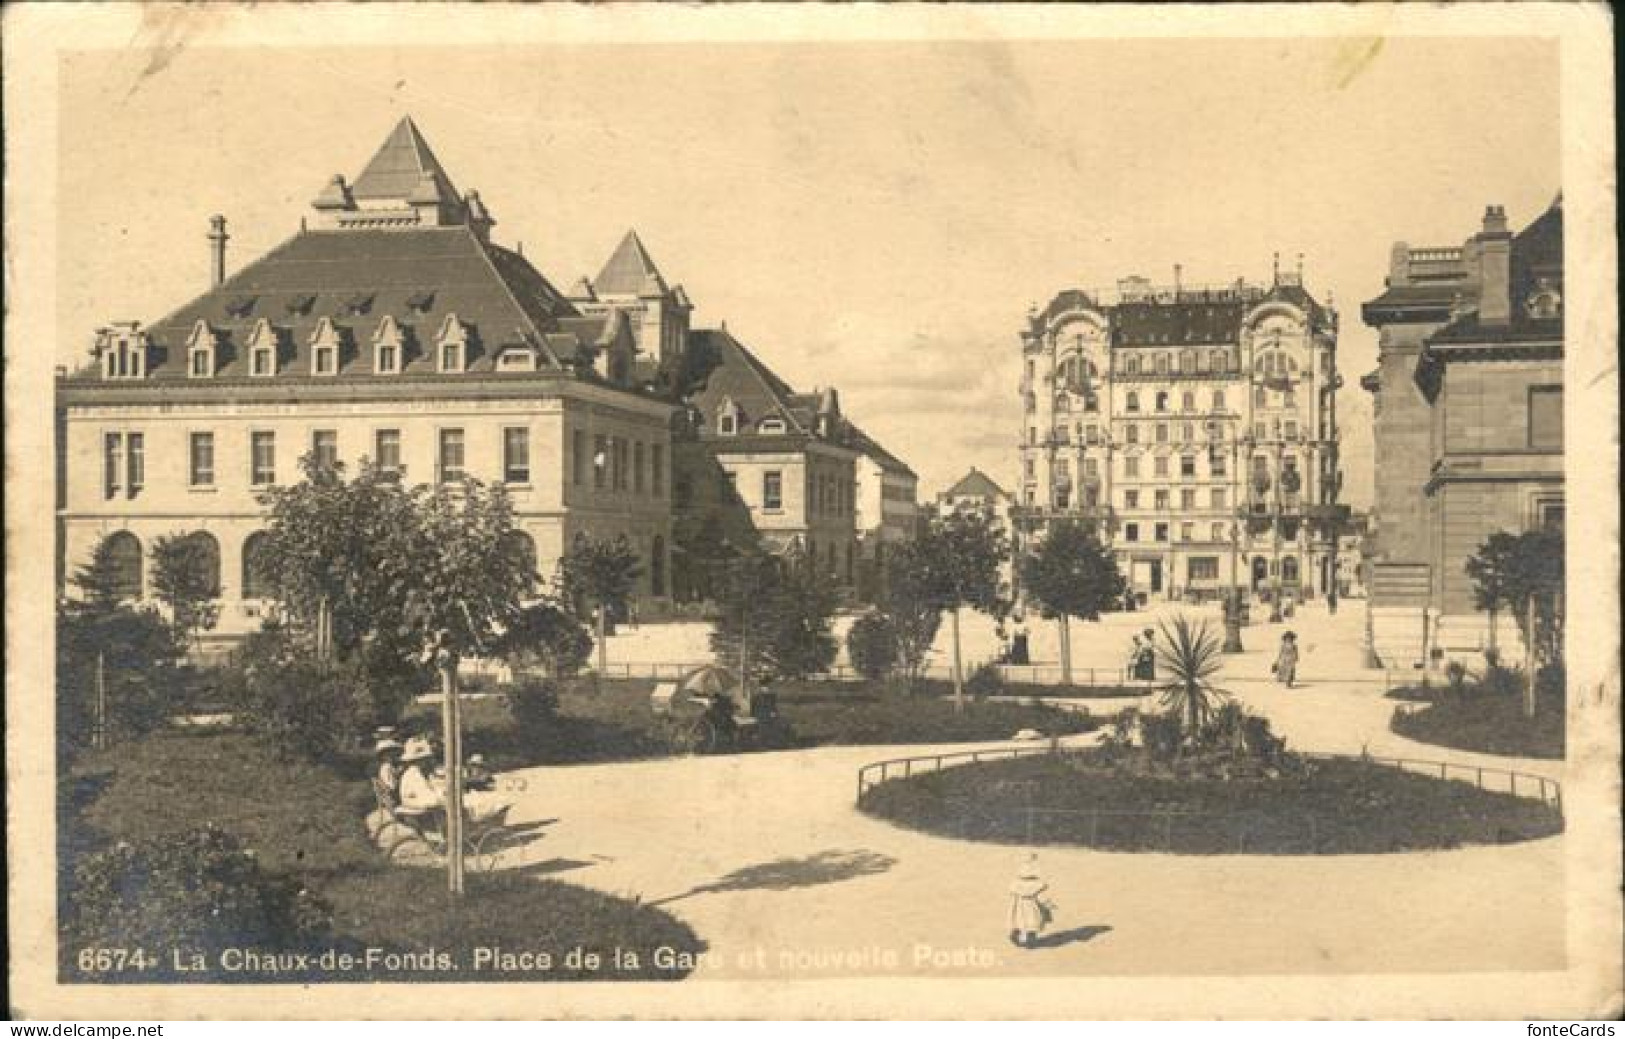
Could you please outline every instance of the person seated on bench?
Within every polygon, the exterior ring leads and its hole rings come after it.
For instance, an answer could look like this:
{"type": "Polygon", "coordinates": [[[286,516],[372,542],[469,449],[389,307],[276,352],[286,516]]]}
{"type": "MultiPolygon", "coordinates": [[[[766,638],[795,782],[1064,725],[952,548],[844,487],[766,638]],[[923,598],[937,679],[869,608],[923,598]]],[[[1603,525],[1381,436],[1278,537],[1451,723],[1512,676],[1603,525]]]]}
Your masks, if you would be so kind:
{"type": "Polygon", "coordinates": [[[385,791],[394,799],[398,798],[398,790],[401,773],[400,758],[403,744],[392,738],[380,738],[375,745],[375,756],[374,779],[380,790],[385,791]]]}
{"type": "Polygon", "coordinates": [[[401,773],[397,789],[399,806],[396,814],[414,819],[422,829],[437,836],[444,833],[445,799],[443,787],[437,786],[431,778],[429,769],[435,755],[427,740],[419,738],[408,739],[400,757],[401,773]]]}

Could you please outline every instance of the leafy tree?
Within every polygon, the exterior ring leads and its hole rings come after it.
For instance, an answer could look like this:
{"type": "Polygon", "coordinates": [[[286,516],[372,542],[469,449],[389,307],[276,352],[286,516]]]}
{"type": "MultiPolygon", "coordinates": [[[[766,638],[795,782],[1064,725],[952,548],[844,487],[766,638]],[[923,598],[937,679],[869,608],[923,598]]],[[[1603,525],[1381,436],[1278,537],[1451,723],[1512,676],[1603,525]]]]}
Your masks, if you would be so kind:
{"type": "Polygon", "coordinates": [[[560,564],[560,583],[564,600],[579,609],[591,608],[596,614],[597,667],[600,675],[605,672],[607,657],[607,617],[610,611],[625,612],[642,571],[638,555],[623,535],[612,540],[596,538],[582,532],[577,535],[560,564]]]}
{"type": "Polygon", "coordinates": [[[1069,619],[1094,620],[1121,602],[1127,584],[1113,556],[1100,542],[1093,528],[1063,521],[1052,526],[1037,551],[1024,557],[1021,564],[1021,577],[1028,595],[1037,605],[1045,618],[1059,620],[1062,675],[1063,684],[1070,685],[1072,680],[1069,619]]]}
{"type": "Polygon", "coordinates": [[[343,464],[319,464],[313,454],[299,459],[304,478],[298,484],[270,488],[259,496],[269,515],[260,569],[270,591],[290,617],[313,632],[316,656],[326,662],[355,650],[368,635],[403,628],[404,589],[412,584],[412,562],[401,554],[417,547],[411,543],[418,523],[413,492],[404,489],[393,476],[364,463],[354,479],[345,481],[343,464]]]}
{"type": "Polygon", "coordinates": [[[507,658],[516,670],[528,664],[538,664],[552,679],[563,679],[576,674],[589,658],[593,647],[592,636],[574,615],[554,600],[544,599],[526,605],[503,632],[494,648],[497,653],[507,658]]]}
{"type": "Polygon", "coordinates": [[[1162,623],[1155,651],[1165,678],[1161,688],[1161,703],[1180,718],[1187,742],[1195,743],[1200,737],[1218,704],[1232,695],[1215,684],[1214,679],[1222,668],[1222,639],[1205,621],[1195,625],[1182,615],[1175,618],[1172,624],[1162,623]]]}
{"type": "Polygon", "coordinates": [[[206,535],[193,533],[166,536],[156,539],[152,547],[152,584],[154,596],[169,609],[172,621],[183,637],[193,639],[203,631],[213,628],[219,617],[219,555],[214,542],[206,535]]]}
{"type": "Polygon", "coordinates": [[[849,657],[855,669],[866,678],[876,681],[886,678],[893,672],[898,660],[897,632],[891,618],[878,610],[871,610],[856,620],[848,631],[846,642],[849,657]]]}
{"type": "Polygon", "coordinates": [[[1483,609],[1504,608],[1512,612],[1527,650],[1526,716],[1535,716],[1535,679],[1541,667],[1562,662],[1563,598],[1565,587],[1565,543],[1561,531],[1541,529],[1514,534],[1504,531],[1493,532],[1464,566],[1473,582],[1476,603],[1483,609]]]}
{"type": "Polygon", "coordinates": [[[825,671],[834,660],[838,648],[830,630],[835,604],[835,593],[814,562],[796,551],[782,558],[759,554],[744,556],[729,568],[720,612],[711,635],[711,648],[723,665],[742,669],[747,680],[764,683],[783,678],[797,678],[825,671]]]}
{"type": "Polygon", "coordinates": [[[930,564],[920,557],[924,547],[921,541],[912,541],[897,547],[890,559],[882,606],[896,644],[896,666],[911,690],[916,684],[941,625],[942,611],[930,594],[927,586],[931,578],[930,564]]]}
{"type": "Polygon", "coordinates": [[[952,626],[954,696],[956,708],[963,709],[964,687],[960,642],[960,613],[965,606],[988,613],[999,606],[999,565],[1009,555],[1008,541],[989,515],[977,510],[962,510],[933,520],[906,560],[910,572],[903,578],[926,605],[950,614],[952,626]]]}

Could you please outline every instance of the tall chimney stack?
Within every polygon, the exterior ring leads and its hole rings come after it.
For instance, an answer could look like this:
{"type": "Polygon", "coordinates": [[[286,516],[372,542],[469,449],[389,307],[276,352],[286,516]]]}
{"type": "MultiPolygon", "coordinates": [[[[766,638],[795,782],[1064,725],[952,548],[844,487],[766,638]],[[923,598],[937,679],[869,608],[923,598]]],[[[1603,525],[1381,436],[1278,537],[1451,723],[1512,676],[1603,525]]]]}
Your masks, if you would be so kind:
{"type": "Polygon", "coordinates": [[[218,287],[225,279],[225,268],[226,244],[229,238],[226,229],[226,218],[222,215],[216,214],[210,218],[211,231],[208,237],[211,244],[212,287],[218,287]]]}
{"type": "Polygon", "coordinates": [[[1504,326],[1510,322],[1511,314],[1510,288],[1510,248],[1511,236],[1503,206],[1491,205],[1486,208],[1482,230],[1477,237],[1480,244],[1481,282],[1478,315],[1479,323],[1486,326],[1504,326]]]}

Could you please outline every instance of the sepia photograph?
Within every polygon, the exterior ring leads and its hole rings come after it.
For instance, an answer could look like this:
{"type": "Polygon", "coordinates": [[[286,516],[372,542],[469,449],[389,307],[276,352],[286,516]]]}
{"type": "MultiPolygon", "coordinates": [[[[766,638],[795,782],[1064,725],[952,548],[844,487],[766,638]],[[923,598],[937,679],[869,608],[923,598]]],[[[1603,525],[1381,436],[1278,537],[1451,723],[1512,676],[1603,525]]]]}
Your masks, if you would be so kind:
{"type": "Polygon", "coordinates": [[[14,5],[7,9],[7,717],[13,1018],[1611,1018],[1621,1012],[1615,211],[1611,16],[1600,6],[1202,8],[272,5],[14,5]]]}

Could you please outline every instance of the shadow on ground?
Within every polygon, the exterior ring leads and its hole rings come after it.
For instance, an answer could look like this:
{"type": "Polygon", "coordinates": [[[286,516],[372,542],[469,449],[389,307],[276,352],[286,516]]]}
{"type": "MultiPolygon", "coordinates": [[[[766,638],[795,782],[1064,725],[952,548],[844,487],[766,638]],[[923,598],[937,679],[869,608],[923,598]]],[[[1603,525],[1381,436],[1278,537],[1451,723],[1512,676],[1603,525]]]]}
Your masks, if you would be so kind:
{"type": "Polygon", "coordinates": [[[1108,925],[1091,925],[1039,935],[1028,948],[1041,949],[1057,948],[1076,943],[1087,942],[1113,929],[1108,925]]]}
{"type": "Polygon", "coordinates": [[[698,895],[736,891],[763,890],[786,890],[835,883],[884,872],[897,862],[890,856],[866,850],[837,850],[831,849],[808,857],[780,859],[738,869],[712,882],[692,888],[687,891],[648,903],[652,905],[659,905],[698,895]]]}

